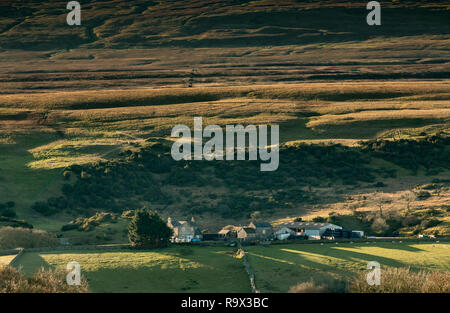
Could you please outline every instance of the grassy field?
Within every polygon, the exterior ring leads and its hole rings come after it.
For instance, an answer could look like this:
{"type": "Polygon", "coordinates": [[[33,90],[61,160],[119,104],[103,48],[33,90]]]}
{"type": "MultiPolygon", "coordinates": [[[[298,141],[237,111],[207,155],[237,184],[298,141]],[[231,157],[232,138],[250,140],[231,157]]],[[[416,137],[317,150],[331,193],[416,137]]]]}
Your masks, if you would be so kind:
{"type": "MultiPolygon", "coordinates": [[[[66,223],[84,213],[67,210],[48,218],[31,209],[34,202],[61,196],[61,185],[75,182],[76,178],[64,180],[62,175],[66,167],[75,164],[84,165],[114,159],[124,150],[138,151],[148,145],[147,139],[166,139],[175,124],[192,125],[194,116],[202,116],[205,124],[280,124],[280,143],[288,145],[303,142],[315,144],[339,143],[349,147],[359,147],[359,141],[380,138],[392,140],[418,138],[439,133],[449,134],[450,102],[449,1],[394,1],[383,4],[383,27],[369,27],[366,23],[366,1],[295,1],[291,0],[235,1],[198,0],[192,1],[159,1],[137,0],[131,4],[118,1],[83,1],[82,26],[70,27],[65,23],[67,2],[61,1],[50,4],[33,0],[25,2],[3,1],[0,7],[0,203],[14,200],[17,216],[40,228],[57,232],[66,223]]],[[[434,174],[420,169],[417,174],[385,160],[374,159],[369,166],[397,170],[397,178],[376,177],[389,186],[376,190],[373,185],[314,187],[321,199],[332,195],[333,201],[319,205],[299,204],[292,209],[276,208],[275,216],[263,216],[267,219],[326,214],[331,211],[348,211],[356,205],[359,210],[377,209],[373,203],[351,200],[353,196],[375,198],[375,190],[395,199],[396,209],[404,209],[400,194],[412,190],[415,185],[446,179],[448,171],[436,168],[434,174]]],[[[64,234],[71,237],[110,238],[116,242],[127,240],[116,226],[107,225],[99,232],[84,234],[73,231],[64,234]]],[[[236,190],[191,187],[183,191],[204,202],[199,204],[204,207],[213,203],[208,196],[215,192],[226,194],[236,190]]],[[[412,205],[443,208],[448,202],[448,186],[426,201],[414,201],[412,205]]],[[[228,223],[247,223],[244,216],[241,221],[210,216],[201,217],[200,222],[211,230],[228,223]]],[[[160,205],[178,218],[186,218],[186,197],[180,197],[175,204],[160,205]]],[[[173,194],[180,195],[176,187],[165,185],[164,189],[173,194]]],[[[155,175],[160,182],[165,175],[155,175]]]]}
{"type": "MultiPolygon", "coordinates": [[[[88,278],[91,292],[250,292],[249,282],[241,260],[235,257],[231,248],[219,247],[172,247],[160,250],[140,252],[125,250],[97,251],[29,252],[21,256],[16,266],[21,266],[28,276],[42,266],[64,268],[69,261],[76,261],[80,263],[83,275],[88,278]]],[[[346,279],[364,269],[368,261],[378,261],[382,267],[410,267],[415,270],[450,270],[450,246],[447,242],[437,244],[427,243],[399,243],[397,239],[395,243],[342,243],[338,245],[327,243],[323,245],[317,244],[293,244],[245,247],[251,267],[255,275],[257,288],[264,292],[287,292],[290,286],[313,279],[318,282],[331,278],[346,279]]]]}
{"type": "Polygon", "coordinates": [[[4,256],[0,256],[0,267],[7,265],[14,259],[15,255],[8,255],[4,256]]]}
{"type": "Polygon", "coordinates": [[[80,263],[83,275],[88,278],[91,292],[243,292],[250,292],[250,287],[247,275],[240,259],[235,257],[232,249],[224,247],[217,248],[211,247],[170,247],[170,248],[148,252],[134,252],[127,250],[119,251],[115,250],[109,251],[79,251],[35,253],[25,253],[18,262],[18,266],[23,266],[25,274],[31,274],[42,266],[65,267],[68,262],[75,261],[80,263]]]}
{"type": "Polygon", "coordinates": [[[330,277],[338,279],[345,279],[362,270],[366,270],[366,266],[369,261],[378,261],[382,267],[410,267],[415,270],[439,270],[446,271],[450,270],[450,247],[449,243],[430,244],[400,243],[396,239],[394,243],[348,243],[336,245],[332,243],[323,245],[317,244],[302,244],[272,245],[267,247],[259,246],[246,248],[250,264],[255,275],[255,283],[262,292],[287,292],[291,286],[312,279],[317,282],[328,281],[330,277]]]}

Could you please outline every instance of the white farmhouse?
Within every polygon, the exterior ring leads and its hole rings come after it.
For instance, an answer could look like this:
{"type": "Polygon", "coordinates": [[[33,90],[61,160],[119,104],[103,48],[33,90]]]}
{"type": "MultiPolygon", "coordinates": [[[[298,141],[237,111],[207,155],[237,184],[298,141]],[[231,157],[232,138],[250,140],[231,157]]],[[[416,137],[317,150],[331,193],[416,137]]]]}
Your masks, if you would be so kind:
{"type": "Polygon", "coordinates": [[[175,242],[191,242],[195,238],[201,239],[201,233],[195,222],[194,218],[191,219],[191,221],[174,221],[169,216],[167,224],[173,230],[173,234],[172,241],[175,242]]]}

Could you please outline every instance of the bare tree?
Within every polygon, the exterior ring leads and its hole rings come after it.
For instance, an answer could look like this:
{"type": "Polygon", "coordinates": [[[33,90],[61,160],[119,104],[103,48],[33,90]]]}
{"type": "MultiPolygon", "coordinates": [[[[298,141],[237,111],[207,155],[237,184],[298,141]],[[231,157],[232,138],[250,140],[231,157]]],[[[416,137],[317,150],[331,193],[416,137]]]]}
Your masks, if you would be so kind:
{"type": "Polygon", "coordinates": [[[407,212],[409,212],[411,207],[411,202],[415,201],[416,200],[416,196],[414,192],[410,191],[406,191],[402,196],[402,199],[406,202],[406,206],[407,212]]]}
{"type": "Polygon", "coordinates": [[[378,207],[380,216],[383,216],[383,208],[385,204],[390,203],[390,202],[389,198],[383,193],[379,192],[374,195],[373,200],[374,204],[378,207]]]}

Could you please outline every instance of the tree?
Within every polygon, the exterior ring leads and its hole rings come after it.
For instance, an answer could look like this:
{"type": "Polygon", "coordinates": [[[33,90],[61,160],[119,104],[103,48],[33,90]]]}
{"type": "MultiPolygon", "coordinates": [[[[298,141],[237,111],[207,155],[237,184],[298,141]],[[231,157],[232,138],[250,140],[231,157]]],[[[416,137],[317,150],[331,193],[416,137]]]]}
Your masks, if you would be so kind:
{"type": "Polygon", "coordinates": [[[146,209],[141,209],[136,211],[128,227],[128,235],[130,243],[133,247],[144,249],[147,248],[159,248],[168,246],[171,237],[173,233],[172,229],[167,226],[167,225],[156,212],[150,211],[146,209]]]}
{"type": "Polygon", "coordinates": [[[379,214],[381,218],[383,215],[383,210],[384,204],[390,203],[390,199],[383,193],[378,192],[374,195],[373,200],[375,204],[379,209],[379,214]]]}
{"type": "Polygon", "coordinates": [[[410,191],[406,191],[402,196],[406,203],[406,211],[409,212],[411,207],[411,202],[415,201],[416,200],[416,196],[414,192],[410,191]]]}

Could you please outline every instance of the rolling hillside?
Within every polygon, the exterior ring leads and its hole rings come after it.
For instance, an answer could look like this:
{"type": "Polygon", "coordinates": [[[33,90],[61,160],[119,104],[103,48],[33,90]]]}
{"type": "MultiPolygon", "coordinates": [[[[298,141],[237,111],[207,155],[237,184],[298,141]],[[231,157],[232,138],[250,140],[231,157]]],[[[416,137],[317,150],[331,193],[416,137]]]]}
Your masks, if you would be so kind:
{"type": "MultiPolygon", "coordinates": [[[[228,223],[245,223],[253,211],[260,211],[264,219],[274,221],[285,218],[327,216],[331,212],[346,214],[377,211],[381,205],[402,215],[386,218],[393,226],[383,235],[415,235],[420,232],[448,234],[449,169],[450,65],[450,1],[383,1],[382,25],[374,28],[366,24],[366,2],[362,1],[115,1],[106,1],[82,1],[82,26],[68,26],[65,21],[67,1],[2,1],[0,5],[0,203],[1,225],[27,225],[59,232],[63,225],[80,216],[88,217],[99,211],[118,213],[145,205],[175,217],[197,216],[205,229],[214,230],[228,223]],[[194,116],[203,116],[205,124],[280,124],[280,171],[264,176],[250,163],[177,163],[170,158],[170,129],[177,124],[192,125],[194,116]],[[408,214],[420,217],[424,224],[398,225],[408,214]]],[[[356,214],[349,222],[370,230],[371,224],[356,214]]],[[[116,240],[122,230],[113,226],[116,240]]]]}
{"type": "Polygon", "coordinates": [[[82,26],[68,26],[65,21],[67,12],[65,0],[45,4],[40,1],[2,1],[0,25],[0,93],[39,92],[50,89],[97,89],[169,86],[185,86],[192,76],[196,84],[231,85],[318,80],[426,78],[449,78],[448,55],[450,24],[448,17],[450,1],[383,1],[382,26],[372,28],[366,24],[366,1],[293,1],[289,0],[233,1],[112,1],[82,1],[82,26]]]}

